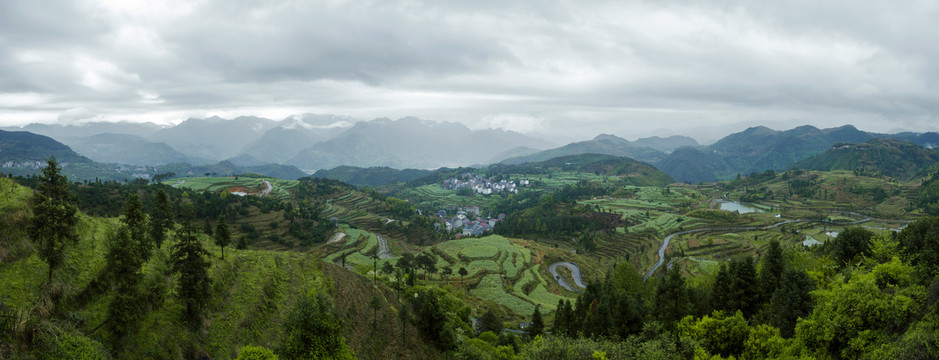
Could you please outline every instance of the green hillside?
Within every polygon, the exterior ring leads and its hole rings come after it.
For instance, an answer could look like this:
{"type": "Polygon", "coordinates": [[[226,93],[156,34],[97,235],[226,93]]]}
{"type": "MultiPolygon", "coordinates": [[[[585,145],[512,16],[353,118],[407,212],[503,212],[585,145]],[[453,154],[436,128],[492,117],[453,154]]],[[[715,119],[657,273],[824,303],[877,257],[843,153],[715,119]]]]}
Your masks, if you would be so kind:
{"type": "Polygon", "coordinates": [[[850,170],[870,176],[884,176],[902,179],[926,176],[926,169],[939,161],[939,151],[923,147],[908,141],[879,138],[858,144],[836,144],[829,150],[825,152],[792,164],[790,168],[825,171],[838,170],[850,170]]]}

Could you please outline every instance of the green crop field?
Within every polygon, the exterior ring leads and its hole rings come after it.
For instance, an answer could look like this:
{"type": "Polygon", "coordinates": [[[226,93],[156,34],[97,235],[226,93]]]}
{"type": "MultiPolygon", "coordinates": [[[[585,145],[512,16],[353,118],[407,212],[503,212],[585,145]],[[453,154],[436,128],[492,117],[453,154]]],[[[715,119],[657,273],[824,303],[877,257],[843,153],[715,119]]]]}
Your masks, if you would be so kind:
{"type": "Polygon", "coordinates": [[[235,178],[227,177],[190,177],[186,178],[175,178],[164,181],[165,184],[177,187],[187,188],[199,192],[207,191],[212,192],[220,192],[233,187],[238,188],[245,188],[252,194],[261,192],[265,187],[263,180],[270,182],[273,188],[270,192],[268,196],[280,199],[286,199],[290,198],[292,189],[297,186],[299,182],[295,180],[286,180],[275,178],[266,178],[242,177],[235,178]]]}

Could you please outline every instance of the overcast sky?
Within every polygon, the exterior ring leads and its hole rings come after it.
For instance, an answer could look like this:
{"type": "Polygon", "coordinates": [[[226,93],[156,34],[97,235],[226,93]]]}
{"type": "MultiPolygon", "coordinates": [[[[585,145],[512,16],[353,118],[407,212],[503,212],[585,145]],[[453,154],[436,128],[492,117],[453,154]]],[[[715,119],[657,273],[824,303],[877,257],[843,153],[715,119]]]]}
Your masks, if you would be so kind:
{"type": "Polygon", "coordinates": [[[465,123],[472,128],[494,127],[542,134],[553,139],[582,139],[609,132],[630,139],[653,134],[688,134],[703,141],[759,123],[782,130],[806,123],[826,128],[850,123],[868,131],[935,131],[939,126],[939,1],[582,1],[293,1],[222,0],[146,1],[113,0],[69,1],[4,0],[0,2],[0,125],[23,125],[30,122],[141,121],[175,124],[189,117],[254,115],[278,119],[297,113],[328,113],[364,119],[410,116],[465,123]]]}

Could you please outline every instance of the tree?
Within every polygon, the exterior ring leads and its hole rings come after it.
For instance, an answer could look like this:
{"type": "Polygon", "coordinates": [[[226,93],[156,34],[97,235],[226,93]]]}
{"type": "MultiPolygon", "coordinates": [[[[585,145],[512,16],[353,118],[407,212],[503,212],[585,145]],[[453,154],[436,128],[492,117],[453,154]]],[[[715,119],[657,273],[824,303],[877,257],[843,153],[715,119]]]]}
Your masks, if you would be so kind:
{"type": "Polygon", "coordinates": [[[488,309],[479,320],[478,331],[481,333],[488,331],[495,333],[499,333],[502,331],[503,325],[501,318],[490,309],[488,309]]]}
{"type": "Polygon", "coordinates": [[[247,241],[245,236],[243,235],[241,236],[240,236],[236,244],[236,248],[239,250],[243,250],[247,249],[247,241]]]}
{"type": "Polygon", "coordinates": [[[813,300],[810,292],[815,289],[812,280],[804,270],[788,269],[781,274],[780,281],[780,286],[773,294],[771,298],[770,305],[772,312],[772,324],[780,329],[781,336],[788,338],[793,336],[796,323],[798,318],[806,316],[811,313],[813,306],[813,300]]]}
{"type": "Polygon", "coordinates": [[[149,259],[154,245],[148,237],[147,230],[148,226],[147,221],[142,211],[142,205],[138,195],[132,194],[127,197],[121,221],[123,225],[129,232],[134,253],[135,265],[138,268],[149,259]]]}
{"type": "Polygon", "coordinates": [[[674,324],[687,314],[688,308],[688,296],[684,281],[680,271],[679,266],[673,266],[667,270],[665,276],[656,288],[655,301],[655,313],[661,321],[667,324],[674,324]]]}
{"type": "Polygon", "coordinates": [[[224,248],[231,243],[231,236],[227,225],[224,216],[220,216],[217,221],[214,236],[215,244],[221,247],[222,251],[221,257],[224,259],[224,248]]]}
{"type": "Polygon", "coordinates": [[[180,274],[177,286],[177,294],[186,305],[185,318],[194,328],[197,324],[202,310],[209,296],[209,285],[210,281],[207,271],[210,265],[206,259],[207,253],[200,242],[195,228],[192,222],[193,211],[190,206],[186,211],[181,230],[176,234],[177,242],[174,247],[173,258],[173,272],[180,274]]]}
{"type": "Polygon", "coordinates": [[[770,242],[768,250],[763,260],[763,264],[759,276],[762,289],[762,294],[764,301],[769,300],[780,284],[780,279],[785,269],[785,262],[782,251],[778,241],[774,239],[770,242]]]}
{"type": "Polygon", "coordinates": [[[286,359],[350,359],[355,358],[342,335],[342,322],[340,318],[328,304],[322,294],[315,297],[309,296],[298,302],[290,317],[286,321],[279,353],[286,359]]]}
{"type": "Polygon", "coordinates": [[[543,334],[544,330],[544,324],[540,310],[540,305],[536,305],[535,309],[533,313],[531,323],[528,328],[528,334],[532,339],[539,335],[543,334]]]}
{"type": "Polygon", "coordinates": [[[34,198],[33,216],[28,229],[28,235],[39,246],[39,257],[49,265],[48,280],[51,284],[53,271],[61,265],[64,260],[64,253],[67,245],[76,243],[78,239],[75,227],[78,220],[76,215],[77,207],[74,194],[69,190],[69,185],[66,177],[60,173],[61,169],[54,157],[50,157],[39,178],[38,191],[34,198]]]}
{"type": "Polygon", "coordinates": [[[464,286],[464,282],[463,284],[464,278],[468,273],[467,269],[465,267],[461,267],[458,271],[458,272],[461,277],[461,287],[464,286]]]}
{"type": "Polygon", "coordinates": [[[106,274],[111,277],[111,283],[115,293],[109,306],[105,322],[111,333],[118,341],[135,328],[141,312],[136,305],[136,301],[138,294],[138,285],[141,279],[140,271],[143,265],[149,258],[152,243],[147,237],[145,219],[143,215],[141,202],[135,193],[127,197],[120,227],[114,237],[111,238],[108,252],[105,257],[106,261],[106,274]]]}
{"type": "Polygon", "coordinates": [[[169,204],[168,196],[164,190],[160,189],[157,193],[154,201],[154,205],[150,215],[151,220],[150,225],[151,232],[150,237],[153,242],[155,247],[160,247],[165,239],[165,234],[168,229],[172,228],[173,224],[173,213],[169,204]]]}
{"type": "Polygon", "coordinates": [[[868,254],[871,239],[874,235],[872,231],[859,227],[852,227],[846,229],[839,234],[833,243],[833,251],[835,256],[842,264],[853,261],[856,256],[868,254]]]}
{"type": "Polygon", "coordinates": [[[112,277],[112,282],[115,294],[108,306],[105,322],[107,328],[114,337],[117,342],[137,326],[137,322],[140,311],[136,305],[137,287],[141,278],[140,269],[137,263],[135,250],[137,246],[133,241],[129,230],[126,226],[122,226],[111,240],[108,253],[106,257],[108,274],[112,277]]]}

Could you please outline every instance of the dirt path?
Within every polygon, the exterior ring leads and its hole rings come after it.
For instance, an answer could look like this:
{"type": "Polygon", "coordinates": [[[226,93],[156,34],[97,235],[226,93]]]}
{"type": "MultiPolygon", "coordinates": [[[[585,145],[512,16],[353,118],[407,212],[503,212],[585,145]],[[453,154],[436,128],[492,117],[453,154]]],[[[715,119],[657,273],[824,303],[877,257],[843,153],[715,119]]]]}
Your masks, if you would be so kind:
{"type": "Polygon", "coordinates": [[[342,232],[338,232],[334,234],[334,235],[331,239],[326,242],[329,243],[334,243],[342,240],[346,235],[346,234],[342,232]]]}

